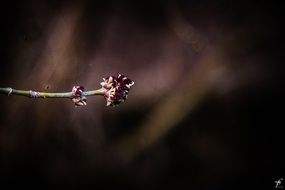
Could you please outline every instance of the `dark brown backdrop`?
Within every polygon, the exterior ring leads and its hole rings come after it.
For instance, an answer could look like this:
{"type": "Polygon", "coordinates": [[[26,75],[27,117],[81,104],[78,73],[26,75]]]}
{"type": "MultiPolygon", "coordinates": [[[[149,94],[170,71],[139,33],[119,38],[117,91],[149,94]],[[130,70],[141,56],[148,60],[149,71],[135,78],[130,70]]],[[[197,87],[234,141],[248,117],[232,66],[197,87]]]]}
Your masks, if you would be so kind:
{"type": "Polygon", "coordinates": [[[115,108],[106,107],[103,97],[89,97],[87,107],[75,108],[70,100],[32,99],[21,97],[1,95],[0,150],[0,186],[27,186],[38,189],[59,187],[83,189],[87,187],[102,189],[154,189],[168,188],[175,189],[217,189],[274,188],[274,180],[284,177],[283,134],[281,129],[284,125],[282,108],[284,101],[282,69],[282,47],[281,39],[282,11],[280,5],[259,2],[197,1],[107,1],[43,1],[29,0],[20,2],[6,2],[1,5],[1,55],[0,86],[53,92],[58,91],[70,91],[73,85],[82,84],[87,89],[95,89],[100,87],[99,83],[105,76],[123,73],[136,82],[126,102],[115,108]]]}

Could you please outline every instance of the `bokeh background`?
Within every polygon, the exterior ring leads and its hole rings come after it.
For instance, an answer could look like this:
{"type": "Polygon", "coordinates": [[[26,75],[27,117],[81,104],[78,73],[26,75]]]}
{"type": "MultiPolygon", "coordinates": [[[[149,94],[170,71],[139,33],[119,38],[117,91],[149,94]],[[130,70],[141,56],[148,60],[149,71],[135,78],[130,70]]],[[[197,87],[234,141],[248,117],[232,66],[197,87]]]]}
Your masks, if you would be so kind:
{"type": "Polygon", "coordinates": [[[106,107],[104,97],[88,97],[87,106],[75,108],[70,99],[31,99],[23,97],[1,95],[0,124],[0,187],[26,186],[39,189],[67,188],[76,189],[224,189],[274,189],[274,181],[284,177],[284,134],[281,130],[284,126],[284,111],[283,70],[281,66],[283,62],[282,23],[282,7],[275,3],[252,1],[209,1],[205,0],[151,1],[82,1],[29,0],[20,2],[10,1],[1,4],[1,55],[0,86],[51,92],[69,92],[74,85],[82,85],[88,90],[100,88],[99,82],[108,75],[125,74],[135,82],[127,101],[116,108],[106,107]]]}

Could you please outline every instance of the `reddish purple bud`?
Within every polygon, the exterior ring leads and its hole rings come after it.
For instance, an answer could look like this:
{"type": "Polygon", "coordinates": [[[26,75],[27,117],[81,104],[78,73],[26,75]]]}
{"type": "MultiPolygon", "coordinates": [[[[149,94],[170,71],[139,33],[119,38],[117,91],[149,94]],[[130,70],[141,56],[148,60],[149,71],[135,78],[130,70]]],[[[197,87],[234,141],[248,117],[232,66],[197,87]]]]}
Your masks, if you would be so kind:
{"type": "Polygon", "coordinates": [[[75,105],[76,106],[80,106],[87,105],[86,101],[86,97],[82,94],[84,90],[84,87],[82,86],[74,86],[72,89],[72,100],[75,105]]]}
{"type": "Polygon", "coordinates": [[[105,78],[103,78],[103,82],[100,83],[105,92],[104,96],[107,102],[107,106],[115,106],[126,100],[129,91],[132,85],[134,85],[134,82],[130,79],[123,75],[119,74],[117,77],[113,76],[109,76],[105,78]]]}

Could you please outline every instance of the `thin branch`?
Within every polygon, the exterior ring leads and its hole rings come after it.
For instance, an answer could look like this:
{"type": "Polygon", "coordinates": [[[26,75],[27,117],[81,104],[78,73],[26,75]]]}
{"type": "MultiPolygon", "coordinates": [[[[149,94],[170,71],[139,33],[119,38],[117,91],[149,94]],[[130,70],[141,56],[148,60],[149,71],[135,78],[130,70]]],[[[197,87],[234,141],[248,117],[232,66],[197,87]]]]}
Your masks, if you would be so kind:
{"type": "Polygon", "coordinates": [[[119,74],[116,76],[110,76],[103,78],[103,82],[99,84],[103,87],[96,90],[88,91],[84,91],[84,86],[74,86],[71,92],[55,93],[41,92],[30,90],[21,90],[13,89],[9,87],[5,88],[0,88],[0,94],[5,94],[9,96],[12,95],[16,95],[23,96],[31,98],[70,98],[76,106],[80,106],[87,105],[86,100],[86,96],[91,96],[100,95],[104,97],[107,102],[106,106],[116,106],[125,101],[128,95],[130,89],[134,82],[130,79],[123,75],[119,74]]]}
{"type": "MultiPolygon", "coordinates": [[[[8,87],[9,88],[0,88],[0,94],[5,94],[9,96],[12,95],[18,95],[27,97],[32,98],[73,98],[74,96],[72,92],[55,93],[41,92],[34,91],[30,90],[19,90],[8,87]]],[[[86,91],[82,92],[82,96],[89,96],[100,95],[104,95],[104,90],[102,87],[101,89],[89,91],[86,91]]]]}

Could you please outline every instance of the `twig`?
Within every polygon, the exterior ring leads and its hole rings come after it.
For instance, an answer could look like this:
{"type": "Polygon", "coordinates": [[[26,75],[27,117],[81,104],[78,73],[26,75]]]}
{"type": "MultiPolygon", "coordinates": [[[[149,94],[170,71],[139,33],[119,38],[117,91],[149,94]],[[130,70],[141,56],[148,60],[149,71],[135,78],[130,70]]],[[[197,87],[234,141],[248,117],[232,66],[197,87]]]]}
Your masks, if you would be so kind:
{"type": "MultiPolygon", "coordinates": [[[[18,95],[27,97],[32,98],[73,98],[74,96],[72,92],[55,93],[41,92],[34,91],[30,90],[19,90],[8,87],[9,88],[0,88],[0,92],[1,94],[5,94],[9,96],[12,95],[18,95]]],[[[89,96],[100,95],[104,95],[104,90],[102,87],[101,89],[89,91],[82,92],[82,96],[89,96]]]]}
{"type": "Polygon", "coordinates": [[[103,82],[100,83],[102,87],[101,89],[89,91],[84,91],[84,86],[74,86],[71,92],[55,93],[41,92],[30,90],[21,90],[13,89],[9,87],[5,88],[0,88],[0,94],[5,94],[9,96],[12,95],[18,95],[27,97],[32,98],[69,98],[73,101],[76,106],[80,106],[87,105],[86,100],[88,96],[92,96],[99,95],[104,96],[107,102],[107,106],[115,106],[125,101],[128,95],[130,89],[134,82],[128,78],[123,75],[119,74],[116,76],[110,76],[103,78],[103,82]]]}

